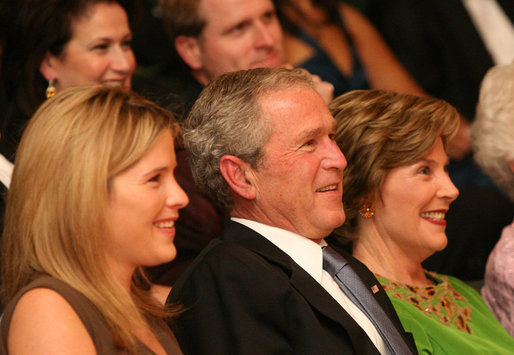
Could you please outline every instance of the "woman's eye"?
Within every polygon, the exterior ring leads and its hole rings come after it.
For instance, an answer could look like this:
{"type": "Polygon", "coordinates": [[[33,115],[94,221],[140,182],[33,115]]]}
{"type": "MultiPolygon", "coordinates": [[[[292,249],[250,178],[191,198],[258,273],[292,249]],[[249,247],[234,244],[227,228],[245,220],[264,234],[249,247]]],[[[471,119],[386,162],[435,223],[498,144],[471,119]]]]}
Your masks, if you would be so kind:
{"type": "Polygon", "coordinates": [[[105,50],[109,47],[108,46],[107,44],[100,44],[96,45],[92,48],[95,50],[105,50]]]}
{"type": "Polygon", "coordinates": [[[422,167],[417,171],[421,174],[428,175],[430,172],[430,168],[426,166],[422,167]]]}
{"type": "Polygon", "coordinates": [[[263,19],[265,22],[269,22],[273,19],[275,18],[275,13],[274,11],[270,11],[268,12],[263,15],[263,19]]]}
{"type": "Polygon", "coordinates": [[[154,176],[149,179],[149,182],[158,182],[160,177],[160,174],[158,174],[154,176]]]}
{"type": "Polygon", "coordinates": [[[244,24],[240,24],[238,25],[233,27],[230,31],[230,33],[235,34],[237,34],[243,31],[245,25],[244,24]]]}

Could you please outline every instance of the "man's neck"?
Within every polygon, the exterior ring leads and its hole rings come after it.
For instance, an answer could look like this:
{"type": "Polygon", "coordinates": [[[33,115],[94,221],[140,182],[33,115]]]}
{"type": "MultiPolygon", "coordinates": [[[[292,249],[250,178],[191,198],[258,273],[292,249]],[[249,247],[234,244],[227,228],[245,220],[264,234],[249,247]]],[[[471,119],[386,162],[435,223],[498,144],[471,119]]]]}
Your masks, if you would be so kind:
{"type": "Polygon", "coordinates": [[[202,71],[198,70],[192,70],[191,72],[191,76],[199,83],[203,86],[206,86],[209,82],[208,78],[207,77],[202,71]]]}

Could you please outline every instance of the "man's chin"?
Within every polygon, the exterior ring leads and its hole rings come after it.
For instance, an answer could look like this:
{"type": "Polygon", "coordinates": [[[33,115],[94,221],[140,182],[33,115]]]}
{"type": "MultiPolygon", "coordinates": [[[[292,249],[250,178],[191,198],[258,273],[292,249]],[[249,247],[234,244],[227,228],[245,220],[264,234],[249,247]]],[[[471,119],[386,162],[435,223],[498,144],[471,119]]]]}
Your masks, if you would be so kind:
{"type": "Polygon", "coordinates": [[[339,227],[343,225],[346,219],[346,217],[344,211],[342,212],[334,212],[334,214],[331,220],[332,224],[331,222],[332,229],[338,228],[339,227]]]}
{"type": "Polygon", "coordinates": [[[281,66],[284,64],[282,60],[277,55],[273,55],[261,60],[256,62],[252,65],[252,69],[257,68],[276,68],[281,66]]]}

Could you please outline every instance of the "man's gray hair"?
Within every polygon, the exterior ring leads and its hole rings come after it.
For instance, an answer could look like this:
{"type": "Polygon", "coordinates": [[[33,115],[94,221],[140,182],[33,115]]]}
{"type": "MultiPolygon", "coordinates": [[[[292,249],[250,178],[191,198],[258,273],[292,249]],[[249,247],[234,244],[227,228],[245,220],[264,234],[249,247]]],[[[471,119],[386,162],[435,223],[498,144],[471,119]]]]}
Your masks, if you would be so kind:
{"type": "Polygon", "coordinates": [[[186,147],[190,154],[191,165],[194,177],[197,183],[207,195],[228,211],[232,208],[233,202],[231,190],[221,174],[219,169],[220,159],[226,155],[236,156],[248,163],[256,169],[263,157],[263,148],[272,133],[272,126],[264,116],[261,104],[261,99],[271,92],[299,87],[315,88],[310,75],[299,69],[292,70],[281,68],[260,68],[228,73],[220,76],[207,85],[194,105],[185,123],[183,136],[186,147]]]}

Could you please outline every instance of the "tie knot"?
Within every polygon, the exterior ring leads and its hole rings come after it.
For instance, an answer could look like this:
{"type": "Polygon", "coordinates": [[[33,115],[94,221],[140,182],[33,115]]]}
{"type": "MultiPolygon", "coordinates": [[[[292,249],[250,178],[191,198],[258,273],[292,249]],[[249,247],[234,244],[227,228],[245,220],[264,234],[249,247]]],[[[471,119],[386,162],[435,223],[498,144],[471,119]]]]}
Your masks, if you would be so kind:
{"type": "Polygon", "coordinates": [[[329,273],[333,277],[349,262],[345,258],[334,250],[334,249],[327,245],[327,246],[323,247],[323,269],[329,273]]]}

